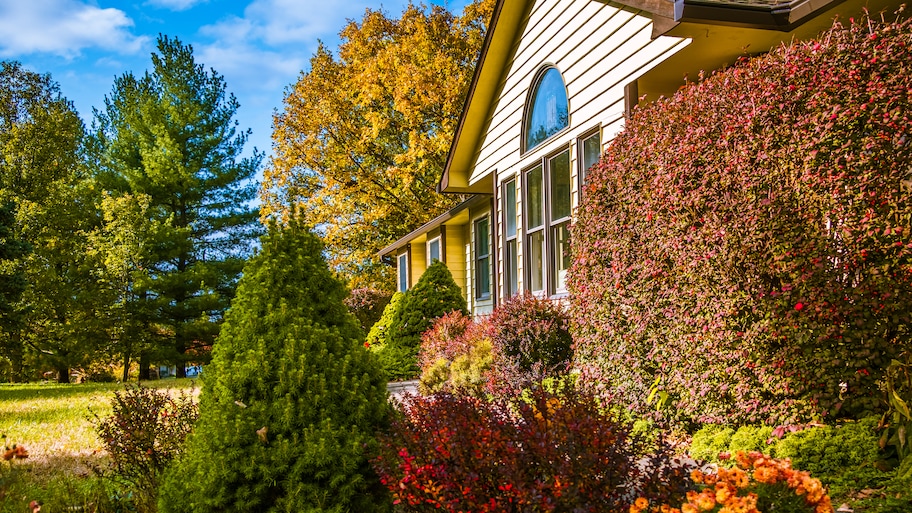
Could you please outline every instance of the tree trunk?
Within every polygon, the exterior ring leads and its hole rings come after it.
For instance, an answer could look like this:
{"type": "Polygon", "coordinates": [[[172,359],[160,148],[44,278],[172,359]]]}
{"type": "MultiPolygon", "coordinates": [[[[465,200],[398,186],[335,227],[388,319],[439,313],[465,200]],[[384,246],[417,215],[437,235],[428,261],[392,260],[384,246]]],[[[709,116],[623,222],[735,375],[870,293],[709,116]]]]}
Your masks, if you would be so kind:
{"type": "Polygon", "coordinates": [[[11,344],[10,348],[10,352],[8,357],[11,363],[11,367],[10,382],[15,383],[24,381],[23,370],[23,364],[24,354],[21,339],[21,332],[15,329],[10,335],[11,344]]]}
{"type": "Polygon", "coordinates": [[[70,384],[70,377],[69,373],[70,369],[68,365],[60,364],[55,367],[58,373],[58,377],[57,382],[61,384],[70,384]]]}
{"type": "Polygon", "coordinates": [[[130,355],[129,349],[124,351],[123,358],[123,365],[122,382],[127,384],[129,377],[129,370],[131,360],[130,355]]]}
{"type": "Polygon", "coordinates": [[[141,352],[139,360],[139,374],[138,381],[151,380],[150,367],[150,361],[148,354],[141,352]]]}

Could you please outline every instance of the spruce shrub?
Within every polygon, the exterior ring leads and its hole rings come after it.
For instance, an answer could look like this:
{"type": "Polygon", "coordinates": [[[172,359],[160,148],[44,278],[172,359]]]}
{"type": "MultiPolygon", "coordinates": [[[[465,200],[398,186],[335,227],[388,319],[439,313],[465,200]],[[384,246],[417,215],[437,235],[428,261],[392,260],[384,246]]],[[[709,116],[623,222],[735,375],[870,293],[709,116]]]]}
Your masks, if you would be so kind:
{"type": "Polygon", "coordinates": [[[163,513],[279,511],[310,512],[387,511],[391,503],[367,462],[377,446],[373,434],[386,424],[389,407],[384,381],[375,362],[360,341],[359,326],[343,304],[347,292],[324,262],[319,239],[294,219],[282,228],[273,224],[261,241],[261,251],[247,263],[235,297],[213,351],[213,359],[204,376],[200,404],[201,417],[179,462],[167,470],[158,505],[163,513]]]}
{"type": "Polygon", "coordinates": [[[418,357],[422,334],[432,327],[437,318],[454,311],[459,311],[467,315],[467,303],[446,265],[436,259],[427,269],[412,289],[404,293],[397,308],[392,313],[387,331],[386,346],[380,351],[389,351],[397,356],[402,365],[395,370],[405,379],[419,376],[418,357]]]}
{"type": "Polygon", "coordinates": [[[912,131],[912,20],[884,21],[866,17],[844,26],[839,22],[816,40],[789,44],[716,73],[634,113],[596,167],[590,171],[572,236],[574,260],[569,285],[574,298],[575,351],[583,382],[644,415],[652,410],[647,400],[653,387],[669,395],[664,414],[679,422],[798,424],[814,419],[861,418],[879,410],[877,384],[887,366],[912,338],[912,182],[908,181],[912,150],[908,134],[912,131]]]}

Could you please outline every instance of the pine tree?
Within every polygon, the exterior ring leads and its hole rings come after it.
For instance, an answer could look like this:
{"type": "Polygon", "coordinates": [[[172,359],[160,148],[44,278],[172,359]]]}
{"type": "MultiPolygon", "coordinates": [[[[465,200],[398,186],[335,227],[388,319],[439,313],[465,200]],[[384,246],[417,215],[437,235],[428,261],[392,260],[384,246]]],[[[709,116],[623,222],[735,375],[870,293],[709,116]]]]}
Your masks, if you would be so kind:
{"type": "Polygon", "coordinates": [[[385,424],[389,406],[384,382],[375,363],[361,343],[360,327],[343,303],[347,291],[326,266],[319,239],[295,220],[282,229],[273,225],[262,239],[262,250],[248,262],[213,352],[213,361],[206,371],[200,403],[201,415],[183,459],[167,472],[159,503],[162,513],[295,511],[369,512],[389,510],[390,502],[369,466],[368,457],[376,445],[372,435],[385,424]]]}
{"type": "Polygon", "coordinates": [[[418,375],[417,356],[422,334],[433,326],[436,319],[456,309],[468,315],[467,304],[460,288],[456,283],[446,265],[439,261],[434,261],[426,270],[413,288],[406,293],[392,314],[392,318],[389,322],[386,350],[408,359],[411,370],[411,378],[418,375]]]}
{"type": "MultiPolygon", "coordinates": [[[[239,105],[235,97],[227,93],[224,78],[195,61],[192,47],[162,36],[152,57],[153,69],[140,78],[128,73],[116,79],[113,90],[105,99],[105,110],[96,112],[88,146],[99,185],[116,197],[147,198],[151,222],[164,227],[142,242],[150,248],[141,266],[150,279],[144,283],[130,282],[130,303],[124,311],[156,311],[158,319],[126,319],[126,323],[161,327],[155,331],[166,336],[168,342],[160,345],[159,358],[178,364],[178,376],[182,376],[185,361],[206,350],[218,333],[219,322],[233,294],[239,272],[259,232],[258,209],[251,204],[256,192],[255,176],[264,155],[254,150],[251,157],[241,158],[250,130],[238,131],[234,117],[239,105]]],[[[147,366],[141,354],[141,373],[147,366]]]]}

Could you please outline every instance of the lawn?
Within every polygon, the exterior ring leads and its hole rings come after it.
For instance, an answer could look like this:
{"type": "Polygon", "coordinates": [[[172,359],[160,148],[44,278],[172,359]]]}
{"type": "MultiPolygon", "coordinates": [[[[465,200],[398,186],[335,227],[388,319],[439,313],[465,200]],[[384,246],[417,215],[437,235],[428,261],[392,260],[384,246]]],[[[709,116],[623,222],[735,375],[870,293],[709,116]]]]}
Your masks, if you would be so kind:
{"type": "MultiPolygon", "coordinates": [[[[94,414],[103,417],[110,414],[113,392],[124,388],[124,384],[79,384],[33,383],[12,385],[0,384],[0,435],[6,435],[6,446],[17,444],[26,448],[30,458],[10,462],[0,461],[0,513],[27,511],[28,503],[34,499],[45,504],[44,511],[56,511],[70,507],[82,506],[84,511],[99,510],[90,506],[98,502],[92,497],[113,493],[108,486],[99,479],[94,469],[102,468],[105,463],[105,457],[93,427],[94,414]]],[[[143,382],[144,386],[169,389],[175,393],[194,390],[195,381],[188,379],[143,382]]]]}

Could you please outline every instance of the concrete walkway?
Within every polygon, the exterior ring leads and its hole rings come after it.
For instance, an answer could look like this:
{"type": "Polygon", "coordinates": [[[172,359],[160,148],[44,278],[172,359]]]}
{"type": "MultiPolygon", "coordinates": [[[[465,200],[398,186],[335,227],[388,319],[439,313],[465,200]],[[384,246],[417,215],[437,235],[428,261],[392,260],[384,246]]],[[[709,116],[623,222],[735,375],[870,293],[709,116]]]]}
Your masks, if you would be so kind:
{"type": "Polygon", "coordinates": [[[387,384],[387,389],[390,394],[391,400],[400,401],[403,395],[407,393],[410,394],[417,394],[418,390],[419,380],[408,380],[410,381],[391,382],[387,384]]]}

